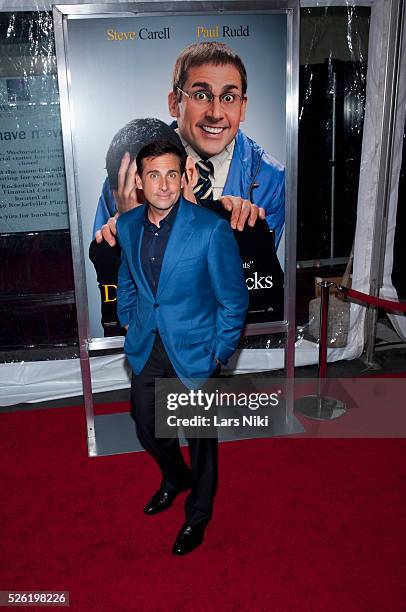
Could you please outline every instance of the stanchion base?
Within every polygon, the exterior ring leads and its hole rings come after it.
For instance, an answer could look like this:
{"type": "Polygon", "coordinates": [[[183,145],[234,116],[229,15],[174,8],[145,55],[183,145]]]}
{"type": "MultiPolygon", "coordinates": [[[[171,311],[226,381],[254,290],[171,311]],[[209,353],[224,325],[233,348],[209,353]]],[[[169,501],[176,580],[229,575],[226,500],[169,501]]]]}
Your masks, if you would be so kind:
{"type": "Polygon", "coordinates": [[[299,398],[295,401],[295,410],[309,418],[319,420],[332,420],[343,416],[347,411],[346,406],[342,401],[328,396],[321,397],[317,395],[310,395],[299,398]]]}

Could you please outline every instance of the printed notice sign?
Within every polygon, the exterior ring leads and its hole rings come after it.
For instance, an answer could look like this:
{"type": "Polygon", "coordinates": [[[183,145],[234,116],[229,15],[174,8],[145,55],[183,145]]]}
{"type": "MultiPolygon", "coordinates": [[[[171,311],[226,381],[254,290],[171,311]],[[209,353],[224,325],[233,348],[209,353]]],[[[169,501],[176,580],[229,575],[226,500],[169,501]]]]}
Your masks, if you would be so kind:
{"type": "Polygon", "coordinates": [[[0,233],[64,229],[68,227],[68,218],[59,103],[56,75],[27,77],[1,77],[0,82],[0,233]]]}

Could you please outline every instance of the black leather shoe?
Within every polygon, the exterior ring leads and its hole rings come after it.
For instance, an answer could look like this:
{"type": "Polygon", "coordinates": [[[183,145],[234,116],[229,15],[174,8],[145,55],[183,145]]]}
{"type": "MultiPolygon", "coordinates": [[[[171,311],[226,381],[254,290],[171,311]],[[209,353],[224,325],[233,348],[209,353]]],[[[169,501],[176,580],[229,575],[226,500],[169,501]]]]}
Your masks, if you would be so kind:
{"type": "Polygon", "coordinates": [[[185,524],[181,529],[173,545],[172,552],[175,555],[183,556],[195,550],[203,541],[206,524],[202,524],[194,527],[189,526],[185,524]]]}
{"type": "Polygon", "coordinates": [[[153,515],[163,511],[171,507],[174,501],[178,495],[181,491],[163,491],[160,489],[151,498],[146,505],[144,509],[144,513],[148,515],[153,515]]]}

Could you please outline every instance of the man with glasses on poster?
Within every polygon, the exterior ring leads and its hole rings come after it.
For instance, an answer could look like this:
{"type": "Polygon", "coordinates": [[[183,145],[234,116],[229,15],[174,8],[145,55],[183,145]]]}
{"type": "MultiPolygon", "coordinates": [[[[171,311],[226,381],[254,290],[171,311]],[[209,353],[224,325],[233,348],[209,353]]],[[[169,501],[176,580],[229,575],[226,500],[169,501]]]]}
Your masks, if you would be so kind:
{"type": "MultiPolygon", "coordinates": [[[[257,218],[265,215],[269,228],[273,231],[276,249],[279,244],[283,233],[285,213],[285,172],[283,166],[240,130],[240,123],[244,121],[247,105],[247,76],[245,67],[240,57],[226,44],[212,41],[191,45],[182,51],[175,63],[172,90],[167,98],[171,116],[176,120],[172,125],[179,135],[188,153],[195,162],[201,178],[199,187],[195,190],[199,205],[214,199],[220,200],[225,209],[233,211],[231,222],[232,228],[242,230],[246,221],[252,226],[257,218]]],[[[115,221],[117,213],[126,211],[140,204],[135,182],[136,168],[135,162],[130,163],[130,155],[125,155],[123,159],[118,190],[112,193],[106,179],[98,204],[94,225],[94,234],[98,242],[105,240],[111,245],[115,245],[115,221]]]]}

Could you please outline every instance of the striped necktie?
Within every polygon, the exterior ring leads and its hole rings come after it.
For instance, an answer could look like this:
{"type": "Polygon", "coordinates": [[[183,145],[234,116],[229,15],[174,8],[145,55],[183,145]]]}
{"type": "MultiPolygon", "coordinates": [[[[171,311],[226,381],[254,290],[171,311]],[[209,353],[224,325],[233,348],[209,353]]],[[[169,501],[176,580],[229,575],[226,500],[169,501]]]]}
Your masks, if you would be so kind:
{"type": "Polygon", "coordinates": [[[213,165],[210,161],[200,160],[195,164],[197,170],[199,174],[199,179],[196,185],[193,190],[197,200],[213,201],[213,187],[210,178],[210,173],[213,173],[214,169],[213,165]]]}

